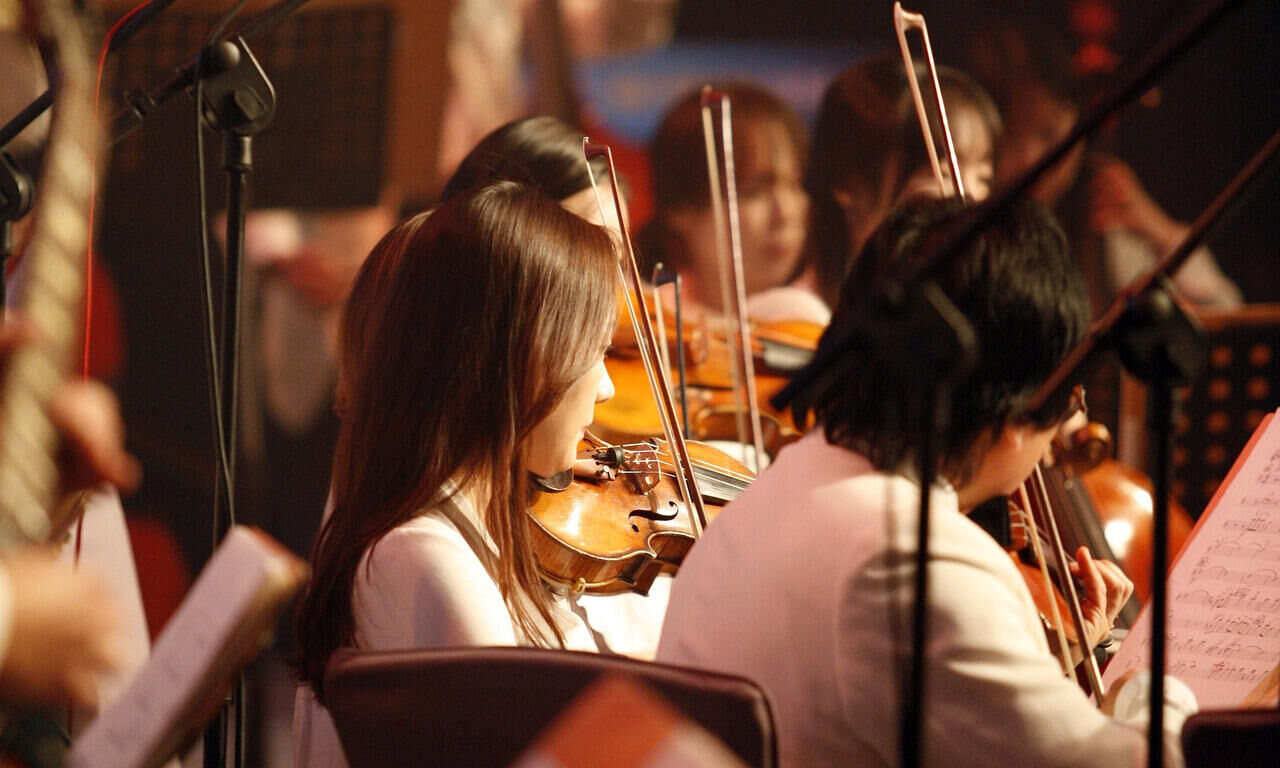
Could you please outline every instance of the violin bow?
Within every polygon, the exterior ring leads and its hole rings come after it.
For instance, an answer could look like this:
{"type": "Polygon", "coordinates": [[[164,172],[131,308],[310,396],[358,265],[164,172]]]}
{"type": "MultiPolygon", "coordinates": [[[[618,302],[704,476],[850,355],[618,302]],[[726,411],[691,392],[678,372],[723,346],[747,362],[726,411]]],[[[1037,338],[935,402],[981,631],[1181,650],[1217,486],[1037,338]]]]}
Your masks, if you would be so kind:
{"type": "Polygon", "coordinates": [[[1025,482],[1016,490],[1022,506],[1026,513],[1027,536],[1031,546],[1041,580],[1049,599],[1049,609],[1052,615],[1053,629],[1058,640],[1058,658],[1061,665],[1064,677],[1070,677],[1075,666],[1071,663],[1069,645],[1057,601],[1052,599],[1054,592],[1051,576],[1047,567],[1038,523],[1025,482]]]}
{"type": "Polygon", "coordinates": [[[701,113],[709,181],[723,307],[727,310],[733,339],[730,349],[730,372],[736,402],[735,413],[739,441],[753,450],[749,466],[757,473],[761,470],[760,458],[764,455],[762,433],[748,318],[734,158],[731,106],[730,97],[705,84],[701,93],[701,113]],[[720,120],[720,146],[724,159],[723,188],[720,175],[715,126],[716,106],[720,120]]]}
{"type": "Polygon", "coordinates": [[[652,393],[656,401],[675,469],[674,473],[681,495],[692,507],[692,518],[695,537],[700,537],[707,524],[705,505],[697,484],[695,471],[677,415],[666,370],[661,364],[653,324],[647,303],[633,246],[622,209],[622,199],[610,146],[593,144],[584,136],[583,145],[584,159],[588,166],[588,174],[603,221],[608,221],[598,182],[589,162],[598,157],[604,159],[607,166],[615,216],[625,257],[618,264],[619,275],[631,321],[637,332],[637,341],[652,393]]]}
{"type": "Polygon", "coordinates": [[[1043,504],[1046,526],[1050,535],[1050,540],[1059,563],[1058,577],[1061,591],[1067,601],[1068,609],[1075,627],[1082,652],[1087,677],[1095,697],[1095,703],[1100,707],[1106,692],[1092,644],[1086,633],[1078,594],[1074,582],[1067,568],[1068,562],[1061,534],[1044,479],[1041,466],[1038,462],[1028,482],[1043,504]]]}
{"type": "Polygon", "coordinates": [[[966,196],[952,137],[926,23],[923,14],[904,10],[900,2],[895,2],[893,8],[894,26],[907,77],[908,84],[919,121],[929,160],[942,197],[950,197],[953,193],[946,183],[918,81],[913,57],[906,36],[908,30],[918,30],[921,35],[927,73],[930,78],[944,144],[947,151],[947,159],[954,185],[954,194],[964,200],[966,196]]]}
{"type": "MultiPolygon", "coordinates": [[[[933,171],[943,197],[954,195],[966,201],[965,192],[926,24],[924,15],[904,10],[900,2],[895,2],[893,10],[894,25],[910,90],[933,171]],[[953,185],[949,188],[943,175],[906,34],[908,30],[919,30],[922,39],[927,73],[930,78],[953,185]]],[[[1084,630],[1083,614],[1075,586],[1067,570],[1067,560],[1061,537],[1038,464],[1035,470],[1019,489],[1031,522],[1034,554],[1043,579],[1047,582],[1049,578],[1047,564],[1039,541],[1029,497],[1035,497],[1043,511],[1052,546],[1060,567],[1059,581],[1082,651],[1086,674],[1096,702],[1100,707],[1105,690],[1092,646],[1084,630]]],[[[1068,676],[1073,668],[1056,602],[1051,602],[1060,643],[1061,662],[1068,676]]]]}

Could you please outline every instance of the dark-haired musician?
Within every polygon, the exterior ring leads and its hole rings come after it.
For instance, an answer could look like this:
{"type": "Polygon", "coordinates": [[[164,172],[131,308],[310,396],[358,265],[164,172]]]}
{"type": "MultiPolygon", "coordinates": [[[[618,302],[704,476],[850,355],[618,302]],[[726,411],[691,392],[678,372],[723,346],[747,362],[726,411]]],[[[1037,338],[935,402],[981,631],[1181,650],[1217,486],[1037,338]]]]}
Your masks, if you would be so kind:
{"type": "MultiPolygon", "coordinates": [[[[913,382],[900,382],[855,356],[814,399],[819,427],[789,449],[713,525],[687,558],[673,588],[658,659],[733,672],[760,680],[774,698],[783,766],[886,766],[899,764],[899,721],[910,637],[919,487],[912,469],[920,438],[910,430],[913,382]]],[[[949,394],[950,425],[936,435],[939,481],[931,491],[929,627],[923,739],[925,766],[1128,766],[1142,761],[1146,741],[1137,722],[1145,716],[1144,687],[1131,683],[1114,688],[1104,705],[1117,709],[1114,718],[1100,712],[1052,658],[1027,588],[1005,551],[962,513],[981,501],[1012,490],[1029,474],[1070,409],[1064,401],[1036,414],[1026,412],[1028,398],[1085,332],[1088,310],[1084,288],[1059,229],[1042,207],[1024,202],[993,221],[934,279],[974,327],[980,360],[949,394]]],[[[909,205],[875,233],[845,285],[832,328],[845,328],[871,285],[893,268],[922,256],[926,240],[952,219],[957,203],[935,201],[909,205]]],[[[1087,631],[1095,641],[1105,636],[1133,586],[1114,564],[1093,559],[1081,548],[1071,569],[1084,584],[1082,600],[1087,631]]],[[[1170,682],[1169,745],[1195,701],[1182,684],[1170,682]]]]}

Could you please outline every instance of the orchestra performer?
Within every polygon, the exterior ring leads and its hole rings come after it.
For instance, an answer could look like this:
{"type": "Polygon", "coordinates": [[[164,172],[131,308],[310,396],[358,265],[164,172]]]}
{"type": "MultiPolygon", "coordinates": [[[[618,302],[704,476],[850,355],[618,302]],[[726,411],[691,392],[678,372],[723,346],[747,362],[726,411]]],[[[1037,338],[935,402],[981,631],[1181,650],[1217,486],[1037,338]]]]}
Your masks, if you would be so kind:
{"type": "MultiPolygon", "coordinates": [[[[801,119],[781,99],[758,85],[738,81],[718,89],[729,98],[733,132],[733,151],[748,315],[757,320],[799,320],[825,325],[831,315],[806,283],[797,284],[804,266],[802,257],[809,210],[808,196],[802,185],[808,142],[801,119]]],[[[638,256],[643,258],[642,272],[646,278],[657,263],[682,275],[684,301],[691,311],[723,312],[715,229],[707,166],[700,89],[681,96],[665,114],[650,145],[655,212],[637,240],[638,256]]]]}
{"type": "MultiPolygon", "coordinates": [[[[888,54],[859,61],[841,72],[826,89],[814,128],[811,158],[804,181],[813,205],[806,251],[812,278],[823,299],[834,306],[853,257],[860,252],[868,237],[901,201],[916,194],[939,195],[913,104],[904,66],[897,55],[888,54]]],[[[986,92],[963,72],[947,67],[938,67],[938,78],[947,111],[967,197],[974,201],[984,200],[992,189],[996,148],[1003,131],[999,112],[986,92]]],[[[951,169],[944,163],[944,173],[949,177],[951,169]]]]}
{"type": "MultiPolygon", "coordinates": [[[[919,488],[913,466],[921,443],[913,425],[912,382],[903,383],[854,355],[810,399],[819,426],[789,448],[717,520],[685,560],[672,592],[658,659],[725,671],[759,680],[772,696],[783,766],[897,765],[905,662],[910,656],[910,624],[919,488]]],[[[1111,718],[1095,707],[1052,657],[1032,599],[1007,553],[963,513],[980,502],[1016,488],[1041,458],[1055,430],[1071,411],[1064,396],[1039,413],[1025,411],[1030,396],[1086,331],[1088,309],[1084,286],[1059,227],[1039,204],[1022,201],[998,217],[931,276],[973,327],[980,360],[946,395],[950,421],[936,436],[939,479],[932,492],[923,757],[926,766],[1137,766],[1143,763],[1145,703],[1139,677],[1113,688],[1103,706],[1115,709],[1111,718]]],[[[846,283],[828,335],[846,328],[876,282],[906,263],[917,263],[961,204],[936,200],[913,203],[891,217],[871,239],[846,283]]],[[[1133,586],[1115,564],[1095,559],[1082,547],[1070,569],[1083,583],[1082,608],[1090,639],[1103,640],[1133,586]]],[[[1195,700],[1179,681],[1169,680],[1166,742],[1171,758],[1178,758],[1177,735],[1195,700]]]]}
{"type": "Polygon", "coordinates": [[[371,650],[467,645],[522,645],[597,650],[600,642],[573,595],[551,589],[539,576],[527,529],[526,509],[534,493],[530,475],[551,476],[571,467],[595,404],[613,394],[602,360],[614,327],[617,253],[609,232],[565,210],[558,201],[522,184],[499,182],[464,192],[392,230],[374,249],[358,276],[353,297],[376,285],[377,291],[360,311],[361,329],[344,317],[343,334],[358,332],[363,347],[359,375],[347,381],[343,397],[344,416],[334,463],[332,512],[323,526],[312,557],[314,576],[297,614],[299,694],[295,712],[295,765],[344,765],[341,749],[322,702],[324,669],[331,653],[343,647],[371,650]]]}

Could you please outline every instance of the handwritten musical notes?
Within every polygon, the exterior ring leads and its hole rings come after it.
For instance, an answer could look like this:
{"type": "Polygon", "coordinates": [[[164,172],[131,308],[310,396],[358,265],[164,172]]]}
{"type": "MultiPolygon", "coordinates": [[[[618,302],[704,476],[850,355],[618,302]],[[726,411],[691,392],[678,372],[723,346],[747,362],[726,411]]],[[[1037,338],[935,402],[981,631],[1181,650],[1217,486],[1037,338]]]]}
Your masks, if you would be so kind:
{"type": "MultiPolygon", "coordinates": [[[[1166,644],[1168,673],[1182,679],[1196,694],[1202,707],[1236,707],[1280,665],[1280,419],[1273,414],[1263,421],[1202,516],[1168,577],[1169,613],[1166,644]]],[[[1148,665],[1151,645],[1149,606],[1143,612],[1103,677],[1110,682],[1129,669],[1148,665]]]]}

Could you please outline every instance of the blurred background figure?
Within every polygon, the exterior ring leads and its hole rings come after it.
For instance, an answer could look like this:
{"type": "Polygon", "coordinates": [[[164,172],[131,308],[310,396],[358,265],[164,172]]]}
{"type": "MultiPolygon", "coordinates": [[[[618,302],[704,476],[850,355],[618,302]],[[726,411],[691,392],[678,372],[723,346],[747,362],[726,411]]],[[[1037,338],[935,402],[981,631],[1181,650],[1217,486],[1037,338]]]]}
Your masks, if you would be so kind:
{"type": "MultiPolygon", "coordinates": [[[[812,159],[807,171],[806,186],[813,202],[808,251],[815,282],[828,305],[836,303],[839,287],[866,240],[901,200],[917,194],[938,195],[939,191],[924,144],[901,58],[895,53],[865,59],[843,70],[826,89],[813,131],[812,159]]],[[[974,200],[984,200],[992,187],[996,146],[1002,135],[1001,117],[990,97],[973,79],[953,68],[939,67],[938,74],[967,194],[974,200]]]]}
{"type": "MultiPolygon", "coordinates": [[[[1180,243],[1190,227],[1170,216],[1148,193],[1132,168],[1113,153],[1097,149],[1116,139],[1105,131],[1091,146],[1079,145],[1035,187],[1032,194],[1055,209],[1064,220],[1089,281],[1094,312],[1101,311],[1117,292],[1180,243]],[[1101,238],[1097,245],[1082,241],[1084,235],[1101,238]]],[[[999,154],[999,181],[1008,182],[1028,170],[1044,152],[1067,135],[1080,113],[1075,94],[1084,88],[1074,74],[1064,43],[1039,27],[1021,28],[997,25],[975,35],[970,57],[972,69],[993,91],[1006,118],[1007,135],[999,154]]],[[[1201,246],[1173,276],[1174,286],[1185,299],[1199,306],[1233,307],[1242,304],[1241,290],[1222,272],[1209,249],[1201,246]]]]}
{"type": "MultiPolygon", "coordinates": [[[[803,124],[790,106],[760,86],[740,81],[718,87],[730,100],[744,275],[749,314],[755,319],[806,320],[825,325],[830,313],[807,291],[792,287],[800,277],[809,203],[801,178],[807,159],[808,142],[803,124]],[[760,309],[767,309],[768,317],[761,317],[760,309]]],[[[659,262],[683,277],[683,297],[692,307],[724,313],[715,222],[712,209],[701,108],[701,89],[685,93],[666,112],[649,147],[653,181],[654,214],[637,245],[646,263],[641,268],[647,278],[659,262]]]]}
{"type": "Polygon", "coordinates": [[[262,210],[251,213],[246,226],[245,258],[248,265],[245,296],[246,329],[241,397],[241,453],[246,474],[242,488],[244,508],[251,518],[301,556],[308,552],[324,506],[338,421],[333,412],[333,392],[337,380],[336,339],[339,312],[361,263],[377,240],[396,222],[397,207],[389,202],[377,206],[320,211],[262,210]]]}

